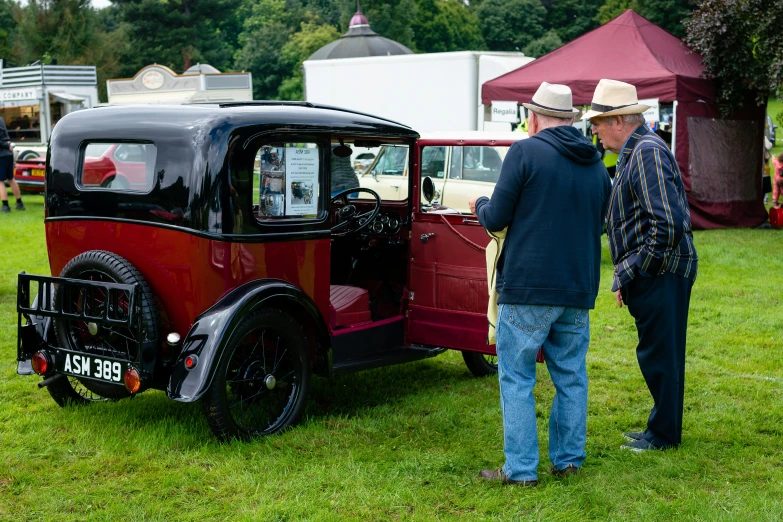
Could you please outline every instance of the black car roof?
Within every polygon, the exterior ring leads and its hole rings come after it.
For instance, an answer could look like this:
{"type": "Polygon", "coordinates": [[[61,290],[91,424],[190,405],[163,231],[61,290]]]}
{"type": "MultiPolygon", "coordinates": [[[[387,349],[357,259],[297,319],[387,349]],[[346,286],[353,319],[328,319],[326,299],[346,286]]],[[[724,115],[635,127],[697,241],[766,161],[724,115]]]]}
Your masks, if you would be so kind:
{"type": "Polygon", "coordinates": [[[77,111],[69,114],[58,123],[55,132],[61,139],[79,135],[83,140],[98,137],[121,139],[122,131],[143,128],[156,135],[155,128],[176,134],[200,133],[209,128],[226,127],[233,128],[251,125],[265,125],[286,128],[328,130],[334,133],[388,135],[417,138],[419,134],[409,127],[390,120],[346,109],[304,102],[265,101],[253,102],[211,103],[182,105],[141,105],[105,106],[77,111]]]}

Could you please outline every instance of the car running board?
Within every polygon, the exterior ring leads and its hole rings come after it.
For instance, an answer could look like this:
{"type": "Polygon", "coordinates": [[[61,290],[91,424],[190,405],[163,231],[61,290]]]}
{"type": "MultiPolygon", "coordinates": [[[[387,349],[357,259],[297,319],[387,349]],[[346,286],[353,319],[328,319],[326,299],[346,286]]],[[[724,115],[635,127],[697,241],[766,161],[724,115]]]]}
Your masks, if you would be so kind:
{"type": "Polygon", "coordinates": [[[410,362],[433,357],[445,351],[443,348],[431,348],[412,346],[400,346],[393,349],[371,354],[366,357],[353,359],[339,362],[335,361],[333,365],[333,376],[344,375],[364,370],[410,362]]]}

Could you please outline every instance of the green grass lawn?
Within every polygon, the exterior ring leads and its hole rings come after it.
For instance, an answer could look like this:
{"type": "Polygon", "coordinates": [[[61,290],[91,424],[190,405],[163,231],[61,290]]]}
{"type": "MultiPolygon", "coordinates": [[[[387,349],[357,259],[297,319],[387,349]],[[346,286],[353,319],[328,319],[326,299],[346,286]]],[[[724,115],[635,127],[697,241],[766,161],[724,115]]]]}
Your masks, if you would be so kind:
{"type": "Polygon", "coordinates": [[[620,450],[622,430],[642,428],[652,403],[635,360],[636,332],[626,309],[617,310],[611,291],[608,249],[604,248],[601,293],[591,319],[592,341],[588,362],[590,381],[587,457],[582,475],[560,481],[549,475],[546,454],[547,418],[554,387],[541,364],[536,392],[542,460],[539,487],[528,489],[487,484],[476,478],[477,470],[502,464],[501,418],[496,378],[472,379],[458,353],[448,353],[431,360],[347,376],[336,381],[315,380],[304,423],[286,433],[250,443],[217,444],[202,417],[199,405],[175,403],[156,390],[116,403],[61,410],[37,384],[38,378],[16,376],[16,274],[20,271],[48,273],[40,197],[26,197],[27,211],[0,216],[3,246],[0,261],[0,520],[183,520],[621,520],[665,521],[694,520],[779,520],[783,515],[783,308],[780,273],[769,268],[783,246],[783,232],[747,229],[698,232],[695,240],[701,259],[691,307],[686,382],[684,441],[679,450],[639,455],[620,450]]]}
{"type": "Polygon", "coordinates": [[[773,123],[779,127],[776,132],[776,141],[771,152],[774,156],[782,152],[783,152],[783,125],[777,118],[779,114],[783,113],[783,101],[772,98],[768,100],[767,114],[772,117],[773,123]]]}

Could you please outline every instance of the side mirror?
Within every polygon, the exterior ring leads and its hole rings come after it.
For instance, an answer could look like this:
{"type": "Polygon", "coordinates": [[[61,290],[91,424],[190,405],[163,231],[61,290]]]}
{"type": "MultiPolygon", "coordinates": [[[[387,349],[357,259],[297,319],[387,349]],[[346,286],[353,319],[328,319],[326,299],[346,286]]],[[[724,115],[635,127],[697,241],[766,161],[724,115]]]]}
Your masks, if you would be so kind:
{"type": "Polygon", "coordinates": [[[433,204],[432,203],[436,196],[436,189],[431,177],[427,176],[422,179],[422,190],[425,198],[429,204],[433,204]]]}

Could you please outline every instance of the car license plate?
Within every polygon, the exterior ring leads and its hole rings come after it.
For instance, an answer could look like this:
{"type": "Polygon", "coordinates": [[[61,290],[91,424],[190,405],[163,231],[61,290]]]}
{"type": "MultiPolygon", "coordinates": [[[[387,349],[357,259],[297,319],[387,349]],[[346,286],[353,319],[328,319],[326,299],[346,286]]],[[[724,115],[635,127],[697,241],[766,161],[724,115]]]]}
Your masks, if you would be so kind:
{"type": "Polygon", "coordinates": [[[123,384],[123,377],[129,365],[128,361],[65,350],[60,349],[57,353],[56,362],[57,371],[64,374],[116,384],[123,384]]]}
{"type": "Polygon", "coordinates": [[[31,169],[31,174],[32,176],[36,176],[43,177],[45,174],[45,170],[43,169],[31,169]]]}

